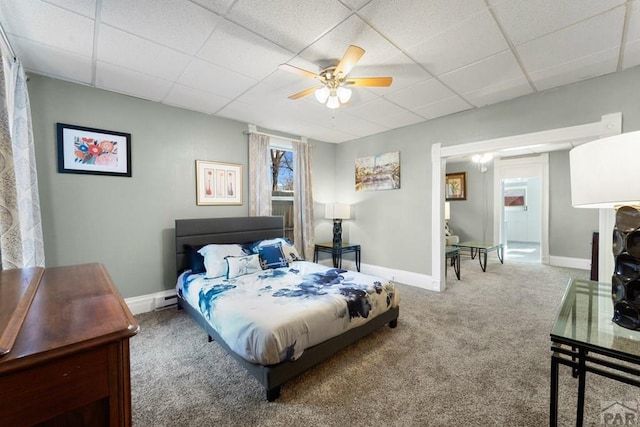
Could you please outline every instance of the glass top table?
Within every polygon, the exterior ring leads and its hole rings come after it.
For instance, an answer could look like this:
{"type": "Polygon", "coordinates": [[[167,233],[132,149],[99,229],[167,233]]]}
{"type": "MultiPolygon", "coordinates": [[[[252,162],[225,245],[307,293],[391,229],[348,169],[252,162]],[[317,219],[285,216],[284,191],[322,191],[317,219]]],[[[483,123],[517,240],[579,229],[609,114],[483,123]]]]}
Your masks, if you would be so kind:
{"type": "Polygon", "coordinates": [[[502,243],[494,243],[478,241],[466,241],[464,242],[458,243],[454,246],[461,248],[469,249],[472,260],[478,253],[478,259],[483,272],[486,272],[487,262],[487,253],[495,250],[502,265],[504,262],[504,248],[502,243]]]}
{"type": "Polygon", "coordinates": [[[613,305],[611,297],[611,284],[579,279],[570,279],[550,334],[552,355],[551,360],[550,426],[557,426],[558,392],[558,366],[561,364],[572,368],[574,377],[578,377],[578,399],[576,411],[576,425],[581,426],[583,422],[586,372],[590,372],[640,387],[640,336],[640,332],[624,328],[612,322],[613,312],[613,305]]]}

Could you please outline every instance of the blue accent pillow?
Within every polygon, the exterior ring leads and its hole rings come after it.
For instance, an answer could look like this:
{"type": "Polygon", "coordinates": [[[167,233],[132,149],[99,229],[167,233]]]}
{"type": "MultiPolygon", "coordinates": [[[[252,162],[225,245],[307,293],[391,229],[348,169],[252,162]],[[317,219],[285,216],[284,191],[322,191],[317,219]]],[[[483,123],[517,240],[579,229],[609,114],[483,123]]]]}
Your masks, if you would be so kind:
{"type": "Polygon", "coordinates": [[[284,267],[288,267],[288,264],[280,242],[276,243],[276,244],[260,246],[258,250],[258,254],[260,259],[260,263],[263,270],[284,267]]]}
{"type": "Polygon", "coordinates": [[[185,250],[189,268],[193,273],[202,273],[206,272],[204,264],[204,258],[198,251],[201,247],[196,247],[189,245],[185,245],[185,250]]]}

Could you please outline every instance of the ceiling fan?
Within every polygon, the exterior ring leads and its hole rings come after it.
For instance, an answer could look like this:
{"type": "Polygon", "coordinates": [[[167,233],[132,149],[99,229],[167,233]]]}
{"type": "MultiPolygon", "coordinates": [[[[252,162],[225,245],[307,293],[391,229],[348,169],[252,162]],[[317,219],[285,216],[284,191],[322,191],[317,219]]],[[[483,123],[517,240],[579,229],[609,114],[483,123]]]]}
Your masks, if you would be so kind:
{"type": "Polygon", "coordinates": [[[330,66],[325,68],[318,74],[287,64],[281,64],[279,68],[283,70],[318,80],[321,85],[310,88],[289,96],[289,99],[298,99],[314,93],[318,101],[326,104],[328,108],[334,109],[350,101],[351,95],[351,90],[347,86],[389,87],[393,81],[392,77],[359,77],[349,78],[348,74],[364,54],[365,50],[360,47],[354,45],[350,45],[340,61],[336,66],[330,66]]]}

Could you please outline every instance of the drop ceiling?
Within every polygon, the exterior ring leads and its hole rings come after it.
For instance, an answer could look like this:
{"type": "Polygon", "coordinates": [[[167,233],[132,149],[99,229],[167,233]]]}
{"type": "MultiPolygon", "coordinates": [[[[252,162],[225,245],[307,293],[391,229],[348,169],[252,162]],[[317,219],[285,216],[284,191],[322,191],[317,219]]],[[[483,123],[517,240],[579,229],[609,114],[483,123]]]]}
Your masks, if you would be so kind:
{"type": "Polygon", "coordinates": [[[333,0],[314,1],[263,0],[0,0],[0,22],[12,47],[29,73],[35,73],[183,108],[253,124],[261,128],[338,143],[421,122],[633,67],[640,64],[640,5],[634,0],[333,0]],[[314,80],[277,69],[284,62],[317,73],[324,67],[336,64],[351,43],[367,50],[349,77],[393,76],[393,84],[387,88],[354,88],[351,103],[333,111],[317,102],[313,96],[291,101],[287,96],[315,85],[314,80]]]}

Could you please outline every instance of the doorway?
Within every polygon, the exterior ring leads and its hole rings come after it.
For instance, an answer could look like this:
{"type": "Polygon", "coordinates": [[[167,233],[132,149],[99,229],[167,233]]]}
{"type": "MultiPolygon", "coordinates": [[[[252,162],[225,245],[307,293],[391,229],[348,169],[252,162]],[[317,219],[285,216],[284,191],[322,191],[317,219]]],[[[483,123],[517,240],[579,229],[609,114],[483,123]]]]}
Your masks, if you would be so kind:
{"type": "Polygon", "coordinates": [[[522,262],[549,263],[549,245],[548,241],[549,231],[549,156],[547,152],[534,156],[511,159],[507,158],[494,160],[494,241],[501,242],[505,247],[505,256],[507,260],[522,262]]]}
{"type": "Polygon", "coordinates": [[[541,225],[542,221],[541,214],[541,200],[542,194],[541,181],[540,177],[523,177],[519,178],[509,178],[502,181],[503,219],[502,223],[504,239],[505,259],[511,261],[529,263],[540,263],[541,255],[541,225]]]}

